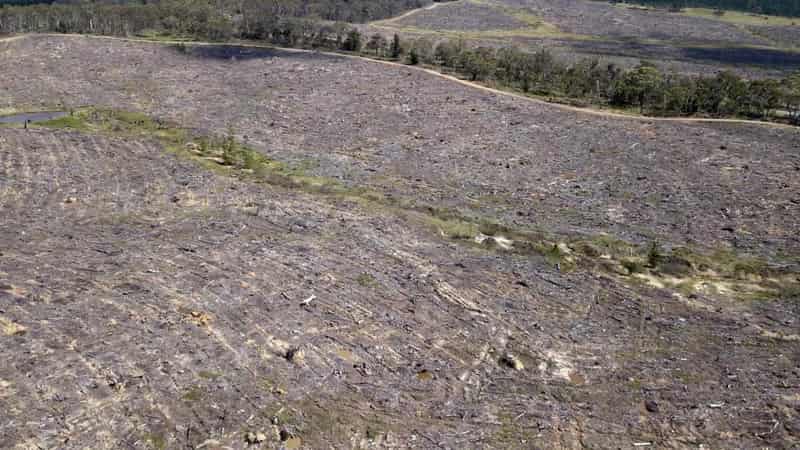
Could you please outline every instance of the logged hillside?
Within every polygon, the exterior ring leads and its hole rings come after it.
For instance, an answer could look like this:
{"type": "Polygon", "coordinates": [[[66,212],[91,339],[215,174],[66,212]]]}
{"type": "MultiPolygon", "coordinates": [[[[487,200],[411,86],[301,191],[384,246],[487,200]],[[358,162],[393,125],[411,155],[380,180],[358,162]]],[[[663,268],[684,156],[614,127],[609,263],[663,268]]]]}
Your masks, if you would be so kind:
{"type": "Polygon", "coordinates": [[[87,37],[26,36],[0,43],[0,111],[62,109],[67,115],[50,123],[0,128],[0,278],[0,448],[375,448],[604,448],[624,446],[792,447],[800,444],[798,268],[798,129],[778,126],[627,119],[586,114],[474,88],[415,69],[317,53],[216,45],[176,46],[87,37]]]}
{"type": "Polygon", "coordinates": [[[476,46],[499,48],[514,46],[533,52],[547,49],[566,62],[596,59],[626,68],[634,67],[642,61],[650,62],[666,72],[706,76],[729,70],[747,78],[766,78],[781,77],[800,69],[800,54],[796,38],[800,25],[782,17],[752,17],[741,14],[716,15],[711,11],[686,10],[682,12],[584,0],[460,0],[417,11],[398,18],[373,23],[371,28],[379,32],[393,32],[427,41],[426,46],[435,46],[441,40],[461,40],[476,46]]]}

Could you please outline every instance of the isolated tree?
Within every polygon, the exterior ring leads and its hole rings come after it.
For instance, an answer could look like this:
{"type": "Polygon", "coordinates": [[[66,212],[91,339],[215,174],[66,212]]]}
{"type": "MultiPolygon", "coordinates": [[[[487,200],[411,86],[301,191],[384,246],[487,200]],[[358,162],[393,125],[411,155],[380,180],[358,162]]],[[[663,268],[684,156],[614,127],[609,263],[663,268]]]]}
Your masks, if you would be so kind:
{"type": "Polygon", "coordinates": [[[342,43],[341,50],[347,51],[354,52],[360,51],[361,47],[361,35],[359,31],[355,29],[352,29],[348,31],[345,39],[342,43]]]}
{"type": "Polygon", "coordinates": [[[369,50],[374,51],[376,56],[386,48],[387,42],[385,38],[380,34],[376,33],[371,36],[365,47],[369,50]]]}
{"type": "Polygon", "coordinates": [[[395,33],[393,37],[390,49],[390,56],[394,59],[398,59],[402,52],[401,42],[399,36],[395,33]]]}
{"type": "Polygon", "coordinates": [[[415,48],[411,48],[410,53],[409,51],[407,62],[411,65],[418,65],[419,63],[419,56],[416,49],[415,48]]]}

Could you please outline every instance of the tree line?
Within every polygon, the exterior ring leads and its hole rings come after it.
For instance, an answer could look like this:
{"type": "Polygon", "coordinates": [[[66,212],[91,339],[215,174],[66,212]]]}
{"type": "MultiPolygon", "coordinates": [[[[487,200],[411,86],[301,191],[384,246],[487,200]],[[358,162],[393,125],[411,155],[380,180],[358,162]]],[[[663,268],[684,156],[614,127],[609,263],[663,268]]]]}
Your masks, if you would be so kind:
{"type": "Polygon", "coordinates": [[[248,21],[250,17],[263,15],[267,16],[304,18],[359,23],[396,16],[403,12],[430,4],[432,0],[213,0],[138,0],[94,0],[90,2],[79,0],[0,0],[0,10],[4,7],[40,5],[44,7],[51,4],[55,7],[67,5],[78,9],[72,10],[78,12],[98,8],[103,11],[105,7],[116,6],[129,9],[131,13],[142,13],[140,6],[149,12],[190,12],[195,9],[204,12],[209,9],[222,16],[228,17],[233,20],[240,19],[248,21]]]}
{"type": "MultiPolygon", "coordinates": [[[[627,109],[634,108],[643,114],[658,116],[685,116],[738,117],[754,119],[784,118],[800,126],[800,71],[783,79],[768,79],[746,80],[729,71],[723,71],[714,76],[692,76],[662,71],[654,65],[644,62],[633,68],[623,69],[611,63],[603,63],[597,59],[584,59],[571,63],[560,61],[545,49],[529,52],[514,48],[471,48],[462,41],[443,41],[435,43],[421,38],[409,44],[405,59],[408,64],[427,64],[456,72],[474,81],[487,82],[558,101],[563,100],[579,106],[598,105],[627,109]]],[[[385,48],[384,54],[392,52],[390,48],[385,48]]],[[[381,39],[375,36],[370,42],[381,39]]]]}
{"type": "Polygon", "coordinates": [[[784,79],[745,80],[730,71],[711,76],[692,76],[662,71],[647,62],[628,70],[596,59],[583,59],[576,62],[562,62],[545,49],[530,52],[511,47],[503,48],[471,47],[461,40],[433,41],[425,38],[403,41],[396,35],[390,38],[379,34],[366,37],[348,24],[283,15],[244,0],[234,13],[225,13],[209,2],[162,1],[158,3],[117,5],[111,4],[46,5],[0,8],[0,33],[46,32],[99,34],[120,36],[157,34],[218,41],[233,39],[258,40],[281,46],[354,52],[372,57],[392,59],[414,65],[423,64],[454,72],[472,80],[582,106],[595,105],[637,110],[643,114],[665,116],[688,116],[739,117],[759,119],[782,118],[800,125],[800,72],[784,79]]]}
{"type": "MultiPolygon", "coordinates": [[[[761,14],[785,16],[800,17],[800,0],[626,0],[627,2],[650,6],[669,8],[675,10],[690,7],[698,7],[709,8],[722,11],[727,10],[734,10],[761,14]]],[[[618,0],[611,0],[612,3],[617,3],[618,0]]]]}

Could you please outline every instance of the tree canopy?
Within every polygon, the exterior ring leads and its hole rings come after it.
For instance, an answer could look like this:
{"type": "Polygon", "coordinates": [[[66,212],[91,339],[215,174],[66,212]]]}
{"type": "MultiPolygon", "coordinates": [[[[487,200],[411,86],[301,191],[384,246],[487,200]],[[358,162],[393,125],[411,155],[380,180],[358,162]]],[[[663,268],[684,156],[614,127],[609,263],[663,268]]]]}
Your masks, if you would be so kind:
{"type": "MultiPolygon", "coordinates": [[[[246,14],[260,14],[273,16],[317,19],[358,23],[391,17],[408,10],[421,7],[432,2],[430,0],[219,0],[213,2],[213,7],[217,12],[231,16],[246,14]]],[[[133,7],[145,5],[168,9],[182,8],[191,9],[206,9],[211,2],[205,0],[100,0],[94,1],[72,0],[0,0],[0,6],[24,6],[42,4],[88,6],[102,6],[113,5],[133,7]]]]}

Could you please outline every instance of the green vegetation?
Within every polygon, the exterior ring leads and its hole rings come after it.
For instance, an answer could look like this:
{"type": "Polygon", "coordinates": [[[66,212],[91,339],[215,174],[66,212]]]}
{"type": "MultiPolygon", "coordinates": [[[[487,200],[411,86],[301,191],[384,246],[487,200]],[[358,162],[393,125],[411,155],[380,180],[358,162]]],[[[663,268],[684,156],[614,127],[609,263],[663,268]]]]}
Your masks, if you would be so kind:
{"type": "Polygon", "coordinates": [[[86,131],[88,131],[88,126],[83,118],[71,115],[43,122],[42,121],[42,125],[47,126],[53,128],[65,128],[86,131]]]}
{"type": "Polygon", "coordinates": [[[143,113],[129,112],[99,108],[82,108],[73,111],[70,115],[32,125],[53,128],[72,129],[87,132],[97,132],[112,133],[120,135],[142,135],[175,141],[182,139],[186,135],[186,130],[177,128],[163,121],[153,119],[143,113]]]}
{"type": "Polygon", "coordinates": [[[203,390],[197,387],[192,387],[183,393],[182,399],[188,402],[192,402],[192,403],[201,401],[204,398],[205,394],[203,390]]]}
{"type": "Polygon", "coordinates": [[[213,371],[207,371],[203,370],[198,372],[198,376],[201,378],[205,379],[214,380],[222,376],[223,375],[219,372],[213,371]]]}
{"type": "Polygon", "coordinates": [[[471,220],[454,216],[444,219],[432,214],[423,219],[435,226],[441,234],[449,238],[472,245],[525,255],[539,255],[547,262],[563,271],[580,269],[604,273],[631,281],[650,280],[652,284],[688,293],[707,288],[743,299],[788,298],[800,291],[796,273],[784,269],[763,259],[737,254],[730,250],[702,251],[680,247],[665,249],[656,240],[640,246],[603,235],[570,237],[510,228],[485,220],[471,220]],[[509,246],[487,245],[499,241],[509,242],[509,246]],[[488,237],[480,240],[481,235],[488,237]]]}
{"type": "Polygon", "coordinates": [[[375,277],[368,273],[362,273],[357,277],[356,281],[360,286],[369,288],[378,286],[379,284],[375,277]]]}
{"type": "Polygon", "coordinates": [[[430,0],[347,0],[343,6],[342,0],[286,0],[267,2],[254,0],[232,1],[193,0],[189,1],[173,0],[142,1],[136,0],[102,0],[87,2],[72,0],[0,0],[0,23],[8,27],[20,26],[27,28],[35,27],[57,32],[111,34],[116,35],[149,31],[167,31],[171,34],[183,34],[206,37],[215,36],[222,38],[236,34],[251,36],[270,32],[283,21],[301,18],[316,20],[358,23],[395,16],[404,11],[424,6],[430,0]],[[7,24],[6,19],[13,16],[25,23],[7,24]]]}
{"type": "Polygon", "coordinates": [[[145,435],[145,440],[156,450],[163,450],[167,449],[168,442],[167,439],[163,433],[153,434],[155,433],[149,433],[145,435]]]}

